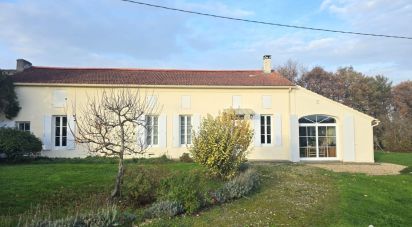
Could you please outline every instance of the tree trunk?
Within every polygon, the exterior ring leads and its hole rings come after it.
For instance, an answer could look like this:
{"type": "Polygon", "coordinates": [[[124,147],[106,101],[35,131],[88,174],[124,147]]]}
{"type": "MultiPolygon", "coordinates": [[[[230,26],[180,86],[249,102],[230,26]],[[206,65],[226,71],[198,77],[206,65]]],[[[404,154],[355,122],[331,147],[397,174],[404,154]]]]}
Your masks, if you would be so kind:
{"type": "Polygon", "coordinates": [[[111,194],[111,199],[113,200],[117,197],[121,195],[121,185],[124,172],[123,155],[120,155],[119,160],[118,171],[116,179],[115,186],[111,194]]]}

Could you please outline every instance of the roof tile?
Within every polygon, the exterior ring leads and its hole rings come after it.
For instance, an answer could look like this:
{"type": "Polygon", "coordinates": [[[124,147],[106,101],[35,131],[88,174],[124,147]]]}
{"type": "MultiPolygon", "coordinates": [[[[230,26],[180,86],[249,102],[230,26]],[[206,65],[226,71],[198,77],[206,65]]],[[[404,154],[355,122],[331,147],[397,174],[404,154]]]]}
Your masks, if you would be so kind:
{"type": "Polygon", "coordinates": [[[63,84],[122,84],[145,85],[162,85],[195,86],[293,86],[294,84],[274,71],[269,74],[265,74],[260,70],[178,70],[156,69],[127,69],[105,68],[69,68],[47,67],[38,67],[34,66],[26,70],[13,76],[15,82],[24,83],[39,83],[52,84],[56,83],[63,84]]]}

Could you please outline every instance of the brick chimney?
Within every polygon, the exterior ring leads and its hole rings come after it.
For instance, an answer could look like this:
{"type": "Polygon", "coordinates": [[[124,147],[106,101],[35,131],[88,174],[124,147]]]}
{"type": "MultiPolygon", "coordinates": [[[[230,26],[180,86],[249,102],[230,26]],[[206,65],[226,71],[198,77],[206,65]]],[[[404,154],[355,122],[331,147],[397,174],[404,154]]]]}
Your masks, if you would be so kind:
{"type": "Polygon", "coordinates": [[[264,55],[263,58],[263,71],[266,75],[267,74],[271,73],[272,69],[271,62],[271,55],[264,55]]]}
{"type": "Polygon", "coordinates": [[[21,72],[25,70],[26,69],[30,68],[32,65],[33,64],[28,61],[24,59],[17,59],[16,70],[17,72],[21,72]]]}

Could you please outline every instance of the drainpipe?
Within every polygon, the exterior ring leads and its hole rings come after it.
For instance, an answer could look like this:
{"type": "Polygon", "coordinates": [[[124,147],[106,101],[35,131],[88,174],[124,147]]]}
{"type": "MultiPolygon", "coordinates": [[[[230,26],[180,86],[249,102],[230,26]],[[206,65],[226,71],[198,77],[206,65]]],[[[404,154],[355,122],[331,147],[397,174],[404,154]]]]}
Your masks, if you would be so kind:
{"type": "Polygon", "coordinates": [[[381,122],[377,119],[373,119],[375,120],[372,120],[372,127],[378,126],[380,123],[381,122]]]}

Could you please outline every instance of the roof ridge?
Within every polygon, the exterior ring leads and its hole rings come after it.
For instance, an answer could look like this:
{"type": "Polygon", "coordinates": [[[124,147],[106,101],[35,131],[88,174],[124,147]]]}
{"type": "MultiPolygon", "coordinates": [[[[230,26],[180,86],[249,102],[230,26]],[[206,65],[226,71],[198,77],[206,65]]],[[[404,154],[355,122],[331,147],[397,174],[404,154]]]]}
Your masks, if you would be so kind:
{"type": "MultiPolygon", "coordinates": [[[[214,69],[210,70],[206,69],[172,69],[150,68],[125,68],[95,67],[64,67],[42,66],[33,66],[30,68],[39,69],[46,69],[77,70],[109,70],[130,71],[168,71],[199,72],[260,72],[264,73],[263,72],[262,70],[254,69],[214,69]]],[[[271,72],[274,73],[276,72],[271,72]]]]}

